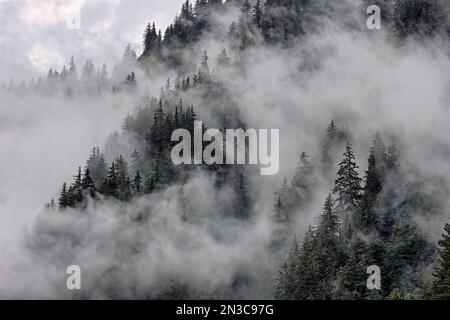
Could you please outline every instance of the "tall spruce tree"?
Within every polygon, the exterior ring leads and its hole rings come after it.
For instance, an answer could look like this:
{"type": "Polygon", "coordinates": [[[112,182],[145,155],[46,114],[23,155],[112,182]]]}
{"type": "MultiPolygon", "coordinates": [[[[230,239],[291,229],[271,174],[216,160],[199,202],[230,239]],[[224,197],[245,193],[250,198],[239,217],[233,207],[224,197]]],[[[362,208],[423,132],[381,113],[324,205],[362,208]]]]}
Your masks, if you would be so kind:
{"type": "Polygon", "coordinates": [[[343,155],[343,160],[339,164],[337,175],[333,192],[336,196],[337,205],[337,209],[341,211],[346,211],[353,210],[358,204],[361,198],[361,193],[362,189],[361,184],[362,180],[359,176],[357,169],[359,168],[356,163],[354,152],[351,144],[347,143],[345,152],[343,155]]]}

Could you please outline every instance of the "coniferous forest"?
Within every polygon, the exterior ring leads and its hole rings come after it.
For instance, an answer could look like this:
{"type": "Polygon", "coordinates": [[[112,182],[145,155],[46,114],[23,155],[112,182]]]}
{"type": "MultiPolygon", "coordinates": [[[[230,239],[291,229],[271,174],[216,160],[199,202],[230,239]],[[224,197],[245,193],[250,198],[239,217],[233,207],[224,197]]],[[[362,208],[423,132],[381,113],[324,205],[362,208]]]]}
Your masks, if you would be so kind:
{"type": "MultiPolygon", "coordinates": [[[[17,193],[0,189],[0,204],[10,194],[11,200],[0,207],[5,240],[10,223],[16,223],[23,211],[33,212],[27,228],[21,228],[17,248],[1,255],[0,298],[131,299],[427,300],[450,300],[450,111],[450,5],[444,0],[361,0],[330,1],[296,0],[186,0],[169,26],[158,26],[151,15],[142,30],[141,50],[130,43],[124,47],[121,60],[112,66],[97,60],[93,51],[84,62],[68,55],[66,65],[56,65],[39,77],[31,79],[12,78],[0,86],[0,132],[7,133],[17,120],[24,129],[29,121],[44,121],[52,134],[37,144],[57,156],[20,152],[32,166],[18,169],[17,177],[7,170],[17,165],[7,163],[2,181],[13,190],[18,182],[17,193]],[[222,164],[174,165],[170,155],[176,144],[170,137],[176,129],[186,129],[193,137],[196,120],[203,123],[202,133],[210,128],[225,129],[272,128],[280,129],[280,170],[275,176],[261,176],[256,165],[222,164]],[[57,181],[39,208],[20,207],[27,201],[23,192],[36,193],[47,183],[57,181]],[[66,290],[66,268],[76,264],[82,271],[82,289],[66,290]],[[377,5],[381,10],[382,30],[369,30],[366,25],[368,6],[377,5]],[[66,129],[49,119],[81,125],[58,146],[54,136],[66,129]],[[86,130],[82,127],[106,121],[116,127],[98,140],[90,139],[89,133],[105,132],[110,126],[86,130]],[[368,288],[369,266],[379,266],[381,288],[368,288]],[[29,182],[24,175],[39,172],[39,182],[29,182]],[[75,141],[90,141],[80,148],[75,141]]],[[[11,136],[11,142],[4,140],[6,152],[22,141],[11,136]]],[[[39,130],[30,129],[30,135],[39,135],[39,130]]]]}

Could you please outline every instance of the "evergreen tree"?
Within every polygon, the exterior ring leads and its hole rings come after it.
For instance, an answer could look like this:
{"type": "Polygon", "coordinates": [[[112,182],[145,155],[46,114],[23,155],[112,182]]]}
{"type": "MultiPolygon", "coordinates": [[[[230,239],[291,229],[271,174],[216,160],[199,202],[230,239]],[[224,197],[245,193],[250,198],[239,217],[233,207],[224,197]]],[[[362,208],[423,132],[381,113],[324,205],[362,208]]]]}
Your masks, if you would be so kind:
{"type": "Polygon", "coordinates": [[[199,71],[198,78],[200,83],[206,82],[209,80],[210,76],[210,72],[208,63],[209,59],[207,51],[205,51],[202,57],[201,66],[199,71]]]}
{"type": "Polygon", "coordinates": [[[378,242],[373,238],[369,236],[363,237],[358,234],[353,237],[348,253],[348,257],[345,261],[345,265],[341,267],[337,275],[336,286],[333,293],[335,299],[357,299],[359,300],[368,298],[371,293],[367,289],[367,278],[368,276],[366,272],[367,268],[372,265],[381,265],[382,261],[382,253],[378,242]]]}
{"type": "Polygon", "coordinates": [[[335,125],[334,120],[331,120],[331,121],[326,131],[325,138],[322,146],[322,150],[321,159],[323,168],[326,173],[330,171],[332,167],[333,163],[333,159],[332,156],[333,150],[337,143],[338,139],[338,131],[336,126],[335,125]]]}
{"type": "Polygon", "coordinates": [[[386,157],[386,168],[392,171],[396,171],[398,169],[398,165],[400,156],[400,151],[396,143],[394,142],[388,149],[386,157]]]}
{"type": "Polygon", "coordinates": [[[382,185],[380,180],[380,176],[378,172],[377,163],[374,149],[372,148],[369,156],[368,163],[368,168],[366,172],[365,179],[364,194],[363,192],[360,208],[355,212],[354,219],[354,223],[356,228],[365,232],[369,232],[375,230],[377,227],[377,219],[375,209],[377,198],[382,189],[382,185]]]}
{"type": "Polygon", "coordinates": [[[66,208],[67,207],[69,202],[68,198],[67,189],[66,183],[64,183],[62,187],[62,190],[59,199],[59,208],[62,209],[66,208]]]}
{"type": "Polygon", "coordinates": [[[119,194],[119,189],[118,180],[117,176],[115,163],[113,162],[108,172],[108,174],[103,183],[100,189],[100,192],[106,196],[108,196],[118,198],[119,194]]]}
{"type": "Polygon", "coordinates": [[[130,170],[131,168],[131,173],[135,175],[138,171],[142,171],[144,168],[144,163],[141,154],[136,150],[134,150],[131,156],[131,160],[132,159],[130,170]]]}
{"type": "Polygon", "coordinates": [[[77,80],[78,75],[77,74],[77,67],[73,56],[72,55],[69,65],[69,78],[72,82],[77,80]]]}
{"type": "Polygon", "coordinates": [[[77,173],[74,177],[74,179],[73,183],[71,187],[71,194],[70,201],[73,206],[74,206],[83,201],[82,184],[82,174],[81,167],[79,167],[77,173]]]}
{"type": "Polygon", "coordinates": [[[390,292],[396,288],[401,288],[403,292],[412,293],[420,284],[420,280],[415,273],[419,270],[420,266],[427,264],[431,256],[431,252],[429,244],[424,236],[419,232],[418,227],[413,218],[409,212],[410,208],[401,208],[400,215],[395,223],[385,256],[386,260],[383,267],[383,280],[385,292],[390,292]]]}
{"type": "Polygon", "coordinates": [[[351,144],[347,142],[346,151],[343,155],[344,159],[340,162],[333,192],[336,197],[337,209],[343,219],[343,235],[350,238],[354,231],[352,222],[354,213],[360,202],[362,189],[361,184],[362,179],[359,176],[357,171],[358,167],[355,161],[355,156],[351,144]]]}
{"type": "Polygon", "coordinates": [[[441,240],[439,242],[439,247],[438,254],[439,258],[436,268],[435,266],[434,279],[432,289],[432,296],[434,299],[449,300],[450,298],[450,224],[446,224],[444,228],[444,233],[441,240]]]}
{"type": "Polygon", "coordinates": [[[444,29],[445,14],[439,1],[435,0],[396,0],[394,4],[394,29],[401,38],[409,36],[422,37],[432,37],[444,29]]]}
{"type": "Polygon", "coordinates": [[[122,156],[118,156],[120,157],[115,160],[115,169],[117,185],[118,195],[118,199],[122,201],[129,201],[132,195],[131,192],[131,183],[129,177],[128,169],[128,165],[122,156]]]}
{"type": "Polygon", "coordinates": [[[361,198],[361,189],[362,191],[361,182],[362,180],[357,171],[358,167],[355,161],[355,156],[351,144],[347,142],[346,151],[343,155],[344,159],[340,162],[333,192],[337,197],[338,210],[345,211],[353,210],[358,204],[361,198]]]}
{"type": "Polygon", "coordinates": [[[90,197],[94,198],[96,194],[97,188],[96,188],[94,180],[92,178],[90,173],[89,168],[86,167],[84,173],[83,178],[81,183],[82,189],[85,192],[90,195],[90,197]]]}
{"type": "Polygon", "coordinates": [[[276,197],[274,205],[274,218],[275,222],[280,223],[286,223],[289,221],[289,217],[283,204],[282,199],[281,193],[276,193],[276,197]]]}
{"type": "Polygon", "coordinates": [[[160,44],[159,45],[160,38],[156,30],[156,26],[154,22],[152,24],[148,23],[144,33],[144,39],[143,43],[144,47],[143,56],[148,56],[153,53],[159,48],[160,44]]]}
{"type": "Polygon", "coordinates": [[[316,284],[319,282],[322,275],[318,274],[316,270],[316,260],[318,247],[317,242],[316,230],[311,226],[309,226],[305,234],[302,244],[297,270],[297,279],[295,293],[295,299],[304,300],[310,300],[315,298],[316,294],[316,284]]]}
{"type": "Polygon", "coordinates": [[[136,194],[140,194],[142,191],[142,178],[139,172],[140,171],[137,171],[135,176],[133,180],[132,187],[133,192],[136,194]]]}
{"type": "Polygon", "coordinates": [[[262,25],[263,13],[261,2],[262,1],[258,0],[257,1],[253,9],[252,18],[252,23],[258,27],[259,28],[261,28],[262,25]]]}
{"type": "Polygon", "coordinates": [[[293,243],[290,249],[287,262],[283,264],[276,279],[277,283],[275,289],[275,299],[285,300],[296,299],[297,282],[298,264],[300,256],[300,252],[298,242],[296,238],[294,237],[293,243]]]}
{"type": "Polygon", "coordinates": [[[90,155],[89,159],[87,160],[86,167],[89,171],[91,176],[94,181],[96,186],[101,186],[103,182],[107,175],[107,165],[103,154],[101,153],[99,148],[93,148],[90,155]]]}
{"type": "Polygon", "coordinates": [[[330,299],[333,297],[333,293],[332,289],[339,269],[342,265],[344,260],[343,251],[340,238],[340,224],[339,219],[334,210],[332,197],[330,194],[325,201],[323,212],[320,217],[316,235],[317,237],[317,248],[315,254],[315,260],[316,268],[315,273],[318,275],[322,275],[321,279],[317,284],[314,295],[315,299],[330,299]]]}
{"type": "Polygon", "coordinates": [[[334,213],[333,200],[331,193],[326,199],[324,206],[322,216],[321,214],[319,224],[318,231],[318,235],[324,235],[325,237],[332,236],[330,237],[338,236],[340,233],[339,220],[338,216],[334,213]]]}
{"type": "Polygon", "coordinates": [[[285,178],[280,190],[275,193],[275,198],[273,210],[274,214],[273,218],[274,222],[274,228],[272,236],[271,246],[273,250],[278,251],[284,248],[288,240],[290,240],[292,236],[292,217],[293,211],[290,197],[289,190],[286,179],[285,178]]]}
{"type": "Polygon", "coordinates": [[[278,281],[277,292],[278,298],[289,299],[329,299],[333,298],[334,286],[339,269],[343,266],[345,257],[341,241],[339,219],[334,210],[332,197],[330,194],[325,202],[322,214],[320,215],[318,225],[316,230],[310,227],[305,235],[301,251],[296,252],[295,271],[290,273],[288,266],[293,264],[288,262],[286,266],[282,269],[278,281]],[[294,276],[286,277],[292,274],[293,272],[294,276]],[[283,296],[280,292],[284,292],[283,296]]]}

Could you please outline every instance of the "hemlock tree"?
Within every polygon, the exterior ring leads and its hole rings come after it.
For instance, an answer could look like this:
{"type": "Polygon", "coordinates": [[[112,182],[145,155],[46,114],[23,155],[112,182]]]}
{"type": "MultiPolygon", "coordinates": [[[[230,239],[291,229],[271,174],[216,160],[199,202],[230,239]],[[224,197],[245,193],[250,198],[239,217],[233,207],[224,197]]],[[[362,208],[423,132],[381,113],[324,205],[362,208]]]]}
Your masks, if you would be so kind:
{"type": "Polygon", "coordinates": [[[442,238],[439,242],[438,256],[439,256],[438,264],[435,269],[434,276],[434,280],[432,288],[432,297],[435,299],[450,300],[450,224],[447,223],[444,228],[444,233],[442,238]]]}

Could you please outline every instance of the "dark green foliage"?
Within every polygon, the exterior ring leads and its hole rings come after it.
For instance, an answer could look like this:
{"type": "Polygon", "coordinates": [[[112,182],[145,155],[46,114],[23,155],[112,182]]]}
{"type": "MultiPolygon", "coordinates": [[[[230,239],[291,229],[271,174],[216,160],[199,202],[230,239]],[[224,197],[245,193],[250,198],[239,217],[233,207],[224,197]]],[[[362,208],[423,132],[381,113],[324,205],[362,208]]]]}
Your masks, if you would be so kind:
{"type": "Polygon", "coordinates": [[[80,203],[83,201],[82,182],[82,174],[81,167],[79,167],[77,173],[74,177],[74,181],[71,187],[72,191],[72,196],[71,203],[76,204],[76,203],[80,203]]]}
{"type": "Polygon", "coordinates": [[[265,5],[265,13],[261,23],[262,32],[266,41],[270,43],[285,42],[285,43],[290,40],[303,34],[305,29],[306,20],[304,12],[308,10],[309,0],[266,0],[265,5]]]}
{"type": "Polygon", "coordinates": [[[361,198],[361,193],[362,189],[361,184],[362,180],[357,171],[358,167],[355,160],[355,155],[352,147],[350,143],[347,143],[345,152],[343,155],[343,160],[339,164],[337,175],[333,192],[336,196],[336,200],[338,205],[337,209],[341,212],[349,213],[357,207],[361,198]]]}
{"type": "Polygon", "coordinates": [[[353,218],[354,226],[360,230],[369,233],[373,230],[370,229],[377,227],[377,218],[375,210],[375,207],[378,195],[382,191],[382,186],[380,177],[375,156],[375,152],[373,148],[372,148],[369,155],[368,164],[368,168],[366,172],[365,179],[364,193],[363,194],[359,210],[355,213],[353,218]]]}
{"type": "Polygon", "coordinates": [[[119,193],[118,192],[118,182],[115,163],[113,163],[110,168],[108,172],[108,174],[103,183],[100,189],[100,193],[101,193],[106,196],[117,198],[118,198],[119,193]]]}
{"type": "MultiPolygon", "coordinates": [[[[271,44],[283,47],[302,39],[312,19],[313,8],[322,6],[316,1],[305,0],[229,1],[224,5],[218,0],[184,1],[180,13],[162,35],[154,23],[148,24],[144,36],[144,51],[139,60],[143,63],[164,62],[178,73],[175,82],[168,80],[159,97],[143,97],[138,103],[137,111],[125,119],[120,137],[129,144],[125,154],[116,158],[108,170],[104,156],[97,147],[93,149],[83,174],[80,167],[71,185],[64,184],[59,199],[59,207],[84,210],[88,200],[103,201],[116,200],[126,202],[139,197],[144,199],[151,193],[163,192],[168,188],[182,186],[177,198],[181,207],[180,222],[195,223],[183,187],[198,170],[214,179],[214,191],[230,188],[233,192],[227,207],[220,208],[220,213],[243,222],[258,218],[249,182],[250,172],[233,166],[174,166],[169,156],[174,144],[170,140],[171,133],[179,127],[193,132],[193,123],[198,118],[191,101],[201,101],[201,109],[209,112],[205,117],[225,128],[245,128],[238,109],[240,102],[227,88],[220,77],[239,64],[253,46],[271,44]],[[227,10],[232,5],[241,10],[235,22],[230,25],[227,46],[214,60],[205,50],[195,73],[192,66],[184,66],[182,57],[186,52],[198,54],[203,49],[195,45],[205,31],[214,33],[214,11],[227,10]],[[130,168],[125,160],[130,157],[130,168]]],[[[277,299],[410,299],[424,297],[423,270],[430,263],[433,248],[421,233],[415,218],[438,211],[432,196],[422,189],[422,182],[407,165],[407,153],[403,153],[398,142],[386,148],[380,135],[376,135],[368,158],[363,187],[352,146],[348,143],[337,173],[332,195],[328,196],[315,227],[309,227],[301,242],[294,239],[285,263],[280,266],[275,293],[277,299]],[[374,263],[382,269],[382,290],[369,292],[366,287],[366,268],[374,263]]],[[[286,178],[275,193],[272,222],[274,237],[270,247],[275,254],[287,251],[300,215],[312,204],[318,190],[323,190],[319,175],[323,174],[325,183],[333,183],[328,173],[335,172],[338,152],[350,138],[348,131],[331,121],[321,148],[314,165],[306,153],[301,154],[299,164],[290,182],[286,178]]],[[[394,18],[394,26],[401,37],[417,34],[433,35],[440,31],[439,11],[434,1],[396,1],[395,11],[385,10],[391,1],[376,0],[371,3],[381,5],[384,19],[394,18]]],[[[432,290],[435,299],[449,299],[449,241],[450,226],[446,225],[444,239],[440,242],[439,261],[432,290]]],[[[62,79],[67,83],[66,95],[71,96],[76,88],[70,80],[77,78],[77,69],[73,58],[69,67],[59,72],[51,68],[46,81],[53,84],[62,79]]],[[[187,298],[192,294],[183,281],[174,280],[160,297],[187,298]]],[[[129,68],[120,77],[127,76],[114,90],[133,90],[137,87],[136,74],[129,68]]],[[[242,288],[252,280],[246,273],[235,272],[231,287],[242,288]]],[[[82,71],[83,81],[92,81],[96,71],[89,58],[82,71]]],[[[137,55],[128,44],[123,59],[132,67],[137,55]]],[[[106,66],[96,76],[103,87],[107,82],[106,66]]]]}
{"type": "Polygon", "coordinates": [[[131,182],[129,176],[128,169],[128,165],[121,155],[120,157],[115,160],[115,170],[116,170],[118,199],[122,201],[127,201],[131,200],[132,195],[131,188],[131,182]]]}
{"type": "Polygon", "coordinates": [[[431,256],[431,251],[428,243],[423,236],[420,234],[416,225],[407,212],[402,212],[394,226],[392,235],[388,243],[384,266],[384,286],[387,293],[397,288],[401,288],[406,292],[413,292],[420,283],[417,270],[429,261],[431,256]]]}
{"type": "Polygon", "coordinates": [[[344,144],[348,138],[347,134],[343,128],[338,128],[335,124],[334,120],[332,120],[327,128],[324,139],[322,143],[321,156],[321,170],[327,175],[333,174],[335,159],[335,155],[340,148],[346,145],[344,144]]]}
{"type": "Polygon", "coordinates": [[[162,44],[162,40],[160,34],[157,32],[155,23],[153,22],[152,24],[148,24],[145,30],[143,43],[144,47],[143,56],[148,56],[152,54],[153,53],[158,53],[161,49],[162,44]]]}
{"type": "Polygon", "coordinates": [[[257,28],[261,28],[262,27],[263,15],[264,15],[263,8],[261,2],[261,0],[257,0],[252,12],[252,22],[257,28]]]}
{"type": "MultiPolygon", "coordinates": [[[[398,144],[394,143],[386,150],[381,137],[376,135],[368,159],[364,188],[361,188],[361,180],[358,175],[355,157],[351,146],[347,145],[343,160],[340,164],[335,189],[336,200],[328,197],[317,227],[308,231],[304,239],[309,249],[301,248],[299,258],[295,265],[298,270],[292,280],[296,289],[283,290],[279,288],[289,288],[289,283],[279,283],[276,293],[277,298],[296,299],[422,299],[428,290],[423,275],[426,266],[430,264],[433,252],[432,246],[422,234],[415,221],[415,216],[437,210],[436,201],[427,200],[429,195],[417,189],[418,179],[406,178],[403,173],[406,169],[406,163],[402,162],[398,144]],[[366,286],[367,277],[366,268],[374,264],[381,268],[382,284],[381,290],[368,290],[366,286]],[[341,216],[343,208],[347,208],[341,227],[332,206],[336,202],[336,210],[341,216]],[[317,278],[317,274],[332,274],[330,278],[317,278]]],[[[275,212],[283,212],[284,206],[280,196],[275,204],[275,212]]],[[[279,281],[286,281],[288,264],[281,269],[279,281]]],[[[414,171],[409,170],[409,174],[414,176],[414,171]]],[[[329,132],[334,132],[331,125],[329,132]]],[[[441,267],[440,272],[444,274],[441,267]]]]}
{"type": "Polygon", "coordinates": [[[95,197],[97,189],[94,181],[91,176],[90,172],[88,168],[85,168],[84,175],[81,184],[83,192],[93,198],[95,197]]]}
{"type": "Polygon", "coordinates": [[[445,30],[444,20],[446,19],[445,14],[438,0],[396,0],[394,6],[394,28],[398,35],[403,38],[408,36],[423,37],[429,37],[435,35],[439,32],[445,30]]]}
{"type": "Polygon", "coordinates": [[[297,289],[297,274],[299,270],[299,261],[301,252],[300,251],[298,242],[296,238],[294,238],[289,254],[287,262],[283,264],[281,268],[277,277],[277,284],[275,290],[275,298],[285,300],[294,299],[296,298],[295,294],[297,289]]]}
{"type": "Polygon", "coordinates": [[[67,192],[67,187],[65,182],[62,187],[62,190],[59,199],[59,208],[62,209],[66,208],[67,207],[69,202],[67,192]]]}
{"type": "Polygon", "coordinates": [[[438,249],[439,258],[436,265],[434,275],[435,278],[433,283],[432,292],[432,297],[435,299],[450,300],[450,224],[446,224],[444,228],[444,233],[441,240],[439,242],[439,251],[438,249]]]}
{"type": "Polygon", "coordinates": [[[333,290],[334,284],[339,268],[342,266],[344,257],[340,234],[340,225],[338,216],[334,212],[332,197],[329,195],[325,202],[323,211],[319,218],[317,229],[310,228],[305,235],[301,249],[296,245],[296,241],[290,251],[288,261],[282,268],[278,277],[278,283],[276,289],[276,297],[279,299],[329,299],[333,298],[333,290]]]}

